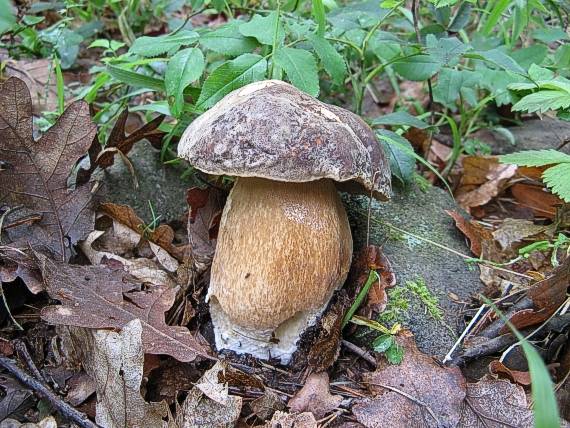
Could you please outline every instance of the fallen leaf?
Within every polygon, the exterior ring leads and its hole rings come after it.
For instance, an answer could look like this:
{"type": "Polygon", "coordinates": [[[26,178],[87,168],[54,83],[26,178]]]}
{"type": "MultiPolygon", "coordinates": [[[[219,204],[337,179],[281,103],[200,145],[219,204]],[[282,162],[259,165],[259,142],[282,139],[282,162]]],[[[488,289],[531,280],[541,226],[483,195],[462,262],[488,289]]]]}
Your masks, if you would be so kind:
{"type": "Polygon", "coordinates": [[[8,418],[4,420],[0,423],[0,428],[58,428],[56,420],[51,416],[46,417],[36,424],[37,423],[26,422],[28,423],[22,423],[16,420],[8,418]]]}
{"type": "Polygon", "coordinates": [[[34,404],[33,392],[20,384],[19,382],[5,374],[0,374],[0,390],[2,393],[0,403],[0,421],[1,421],[15,414],[22,414],[34,404]]]}
{"type": "Polygon", "coordinates": [[[74,328],[70,329],[74,346],[80,353],[85,370],[94,381],[96,386],[97,399],[96,412],[96,423],[107,428],[117,428],[130,427],[137,428],[162,426],[162,417],[167,415],[163,405],[159,403],[146,404],[140,390],[143,377],[144,354],[143,349],[143,327],[140,319],[134,319],[124,325],[120,333],[104,330],[95,330],[80,328],[74,328]]]}
{"type": "Polygon", "coordinates": [[[496,428],[502,428],[506,426],[520,428],[533,427],[532,411],[528,409],[528,405],[524,389],[505,380],[483,379],[476,383],[467,384],[467,392],[459,426],[466,428],[477,428],[481,427],[496,428]]]}
{"type": "Polygon", "coordinates": [[[530,373],[527,371],[522,371],[512,370],[506,366],[501,362],[497,360],[493,360],[489,365],[489,371],[493,374],[501,375],[516,383],[522,386],[530,386],[531,382],[530,373]]]}
{"type": "Polygon", "coordinates": [[[48,293],[52,299],[58,300],[63,304],[44,307],[41,312],[42,319],[53,324],[99,329],[107,328],[120,329],[134,319],[139,319],[142,324],[142,338],[145,353],[170,355],[182,362],[192,361],[199,355],[206,358],[211,358],[208,353],[207,346],[198,334],[194,335],[185,327],[170,326],[165,323],[164,313],[170,308],[174,301],[176,289],[160,286],[149,287],[143,292],[140,285],[131,281],[124,271],[111,269],[105,266],[79,266],[53,262],[44,256],[38,255],[40,268],[48,293]]]}
{"type": "Polygon", "coordinates": [[[296,393],[294,397],[289,400],[288,406],[294,413],[301,413],[307,411],[313,413],[316,419],[321,419],[338,407],[342,401],[342,396],[336,395],[331,395],[329,391],[329,375],[325,372],[319,373],[312,373],[307,379],[304,386],[296,393]]]}
{"type": "Polygon", "coordinates": [[[96,385],[92,378],[84,372],[82,371],[69,378],[66,384],[68,390],[66,396],[66,400],[73,406],[77,406],[81,404],[86,400],[94,393],[96,392],[96,385]]]}
{"type": "Polygon", "coordinates": [[[218,383],[218,373],[224,369],[224,363],[219,362],[204,374],[197,384],[189,393],[183,404],[177,409],[176,421],[178,428],[196,428],[200,427],[225,428],[230,428],[235,426],[241,412],[242,404],[242,397],[229,395],[229,390],[227,384],[222,384],[218,383]]]}
{"type": "Polygon", "coordinates": [[[279,411],[276,411],[274,414],[272,419],[263,426],[265,428],[318,428],[317,422],[315,418],[312,413],[308,412],[297,414],[290,414],[279,411]]]}
{"type": "Polygon", "coordinates": [[[88,105],[82,101],[75,102],[69,106],[55,124],[36,143],[32,135],[32,104],[29,92],[24,82],[16,78],[11,78],[0,86],[0,156],[3,166],[0,170],[0,200],[12,210],[4,220],[3,228],[13,243],[48,250],[56,258],[65,261],[72,255],[71,247],[93,229],[94,218],[91,189],[88,183],[69,191],[67,181],[72,168],[85,153],[96,132],[96,128],[90,118],[88,105]],[[31,215],[37,216],[32,222],[18,223],[31,215]]]}
{"type": "Polygon", "coordinates": [[[0,282],[7,283],[14,281],[19,277],[24,282],[26,286],[34,295],[44,291],[44,285],[39,271],[35,262],[24,252],[18,249],[6,246],[0,246],[0,282]]]}
{"type": "Polygon", "coordinates": [[[553,236],[554,228],[550,226],[539,225],[535,225],[532,221],[520,219],[506,218],[496,230],[492,234],[494,239],[499,243],[503,250],[513,247],[514,244],[538,235],[545,234],[547,238],[553,236]]]}
{"type": "Polygon", "coordinates": [[[511,195],[522,205],[530,208],[534,211],[536,215],[552,219],[556,216],[557,207],[562,206],[562,201],[543,187],[524,183],[517,183],[510,187],[511,195]]]}
{"type": "Polygon", "coordinates": [[[249,405],[253,413],[260,419],[264,421],[269,419],[273,416],[276,411],[283,411],[286,407],[284,402],[278,394],[270,390],[266,390],[262,396],[251,401],[249,405]]]}
{"type": "Polygon", "coordinates": [[[502,190],[508,179],[512,178],[516,174],[517,167],[513,165],[499,163],[498,158],[494,157],[467,156],[463,161],[463,166],[464,172],[456,195],[456,199],[459,205],[468,212],[473,207],[477,207],[486,204],[502,190]]]}
{"type": "Polygon", "coordinates": [[[456,426],[459,422],[461,405],[465,397],[465,381],[459,368],[446,368],[438,366],[432,359],[418,350],[412,338],[408,337],[397,338],[405,349],[403,362],[399,365],[390,365],[382,360],[377,371],[363,374],[363,379],[368,388],[377,395],[374,399],[360,399],[352,410],[358,421],[367,427],[406,427],[415,426],[419,427],[456,426]]]}
{"type": "Polygon", "coordinates": [[[477,257],[481,257],[483,249],[483,242],[488,241],[492,239],[492,232],[486,229],[476,222],[468,220],[456,211],[452,210],[446,210],[445,212],[454,219],[456,226],[467,238],[469,240],[471,252],[477,257]]]}

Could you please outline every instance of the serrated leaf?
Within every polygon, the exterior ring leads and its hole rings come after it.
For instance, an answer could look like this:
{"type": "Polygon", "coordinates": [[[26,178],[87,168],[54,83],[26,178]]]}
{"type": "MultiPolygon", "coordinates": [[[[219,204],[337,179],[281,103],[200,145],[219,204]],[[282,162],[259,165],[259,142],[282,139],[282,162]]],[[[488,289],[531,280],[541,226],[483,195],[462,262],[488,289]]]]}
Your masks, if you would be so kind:
{"type": "Polygon", "coordinates": [[[194,31],[188,30],[182,30],[177,33],[154,37],[147,36],[143,36],[136,39],[130,49],[129,52],[145,57],[154,57],[169,52],[194,43],[199,39],[199,34],[194,31]]]}
{"type": "Polygon", "coordinates": [[[204,57],[200,49],[196,48],[188,48],[180,51],[169,61],[165,74],[165,85],[167,96],[175,98],[172,104],[172,112],[176,117],[182,112],[184,101],[184,89],[191,83],[200,78],[204,69],[205,65],[204,57]]]}
{"type": "Polygon", "coordinates": [[[552,191],[555,194],[562,198],[565,202],[570,203],[570,156],[568,156],[568,161],[565,163],[561,163],[548,169],[543,173],[542,177],[545,183],[552,191]]]}
{"type": "Polygon", "coordinates": [[[507,71],[510,71],[519,74],[526,74],[525,70],[511,57],[505,53],[498,49],[490,49],[492,50],[471,52],[464,54],[465,58],[470,58],[482,60],[489,62],[507,71]]]}
{"type": "Polygon", "coordinates": [[[405,111],[398,111],[374,119],[370,122],[372,126],[387,125],[394,126],[409,126],[420,129],[426,129],[430,127],[430,125],[405,111]]]}
{"type": "Polygon", "coordinates": [[[276,50],[273,58],[276,64],[284,70],[292,84],[301,90],[315,97],[318,96],[320,89],[316,62],[314,56],[308,51],[299,49],[282,47],[276,50]]]}
{"type": "Polygon", "coordinates": [[[542,113],[552,110],[565,109],[570,107],[570,93],[562,90],[540,90],[540,91],[527,95],[515,104],[512,108],[513,111],[539,112],[542,113]]]}
{"type": "MultiPolygon", "coordinates": [[[[279,16],[276,10],[265,17],[258,15],[254,15],[249,22],[240,25],[239,30],[242,35],[255,38],[261,43],[267,45],[273,45],[275,34],[275,26],[279,17],[279,16]]],[[[277,41],[280,45],[285,37],[285,33],[280,22],[277,34],[277,41]]]]}
{"type": "Polygon", "coordinates": [[[404,59],[403,59],[394,63],[393,67],[396,72],[405,78],[414,81],[421,81],[429,79],[437,73],[441,69],[441,64],[438,59],[430,55],[419,55],[404,59]]]}
{"type": "Polygon", "coordinates": [[[433,34],[429,34],[426,38],[427,48],[429,55],[438,60],[442,66],[448,66],[452,67],[457,65],[462,54],[471,48],[470,46],[463,43],[456,37],[435,39],[437,38],[433,34]]]}
{"type": "Polygon", "coordinates": [[[231,21],[231,22],[212,31],[208,31],[201,35],[200,40],[200,44],[215,52],[230,56],[235,56],[251,52],[259,45],[255,38],[244,36],[239,30],[240,25],[238,21],[231,21]]]}
{"type": "Polygon", "coordinates": [[[477,73],[466,70],[458,70],[447,68],[443,68],[439,75],[437,85],[433,88],[433,93],[435,101],[448,106],[454,104],[459,99],[460,91],[466,88],[473,87],[477,82],[477,73]]]}
{"type": "Polygon", "coordinates": [[[548,80],[554,79],[555,75],[554,72],[546,68],[541,67],[536,64],[532,64],[529,69],[528,73],[530,77],[533,81],[548,80]]]}
{"type": "Polygon", "coordinates": [[[344,59],[329,42],[328,40],[316,34],[308,34],[307,37],[311,43],[317,55],[321,60],[326,71],[331,77],[336,84],[341,84],[343,83],[347,73],[347,67],[344,59]]]}
{"type": "Polygon", "coordinates": [[[200,109],[206,109],[212,106],[227,94],[236,89],[258,80],[265,78],[266,73],[267,63],[265,59],[259,55],[251,54],[244,54],[235,59],[225,62],[213,71],[204,82],[196,107],[200,109]]]}
{"type": "Polygon", "coordinates": [[[386,360],[387,359],[390,364],[397,365],[401,364],[403,360],[404,356],[404,348],[399,345],[395,342],[385,351],[386,360]]]}
{"type": "Polygon", "coordinates": [[[530,167],[535,166],[542,166],[563,163],[570,163],[570,155],[551,149],[545,150],[533,150],[525,151],[499,156],[500,162],[521,166],[526,166],[530,167]]]}
{"type": "Polygon", "coordinates": [[[394,339],[392,335],[391,335],[386,334],[378,336],[374,341],[373,340],[372,347],[375,352],[382,353],[384,352],[394,344],[394,339]]]}
{"type": "Polygon", "coordinates": [[[107,65],[106,70],[113,78],[130,86],[146,88],[152,90],[161,91],[165,91],[164,81],[159,79],[148,76],[129,70],[115,66],[107,65]]]}
{"type": "Polygon", "coordinates": [[[390,167],[392,174],[402,182],[402,184],[407,184],[411,183],[415,169],[415,159],[409,152],[405,151],[397,145],[392,143],[391,140],[393,140],[404,146],[413,152],[413,148],[408,140],[401,136],[393,132],[386,130],[377,130],[376,132],[381,144],[389,158],[390,167]]]}
{"type": "Polygon", "coordinates": [[[18,227],[8,228],[7,233],[14,246],[32,247],[45,250],[58,260],[67,261],[72,255],[72,246],[93,229],[95,217],[91,191],[91,186],[87,184],[68,190],[68,178],[77,161],[86,154],[96,134],[96,125],[91,121],[88,104],[83,101],[77,101],[70,105],[51,128],[37,141],[33,140],[32,125],[32,101],[27,86],[22,80],[12,77],[0,86],[0,157],[2,164],[0,171],[0,200],[4,208],[21,208],[8,213],[3,220],[4,227],[23,218],[37,216],[38,220],[25,222],[18,227]]]}

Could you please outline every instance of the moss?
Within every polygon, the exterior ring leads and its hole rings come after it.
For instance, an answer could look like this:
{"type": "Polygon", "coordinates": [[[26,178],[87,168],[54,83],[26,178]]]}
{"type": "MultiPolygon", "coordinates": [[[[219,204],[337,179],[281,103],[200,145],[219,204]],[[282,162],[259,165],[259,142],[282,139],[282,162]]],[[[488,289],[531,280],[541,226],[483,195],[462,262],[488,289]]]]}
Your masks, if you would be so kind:
{"type": "Polygon", "coordinates": [[[437,320],[443,320],[443,313],[439,305],[439,301],[431,292],[428,288],[423,278],[419,278],[414,281],[407,281],[406,284],[407,288],[417,297],[418,297],[425,306],[427,310],[431,317],[437,320]]]}

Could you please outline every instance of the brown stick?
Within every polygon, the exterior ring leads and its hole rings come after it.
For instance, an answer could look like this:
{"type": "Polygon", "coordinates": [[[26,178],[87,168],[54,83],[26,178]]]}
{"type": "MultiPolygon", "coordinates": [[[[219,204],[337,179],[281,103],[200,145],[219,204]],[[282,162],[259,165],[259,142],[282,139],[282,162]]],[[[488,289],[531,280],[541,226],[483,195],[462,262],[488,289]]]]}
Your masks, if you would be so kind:
{"type": "Polygon", "coordinates": [[[346,340],[342,340],[341,343],[349,350],[362,358],[371,364],[376,368],[377,364],[376,360],[370,353],[366,351],[354,344],[346,340]]]}
{"type": "Polygon", "coordinates": [[[84,414],[75,409],[65,402],[42,383],[30,376],[17,366],[17,364],[11,359],[1,356],[0,357],[0,366],[10,373],[19,381],[31,389],[41,397],[45,399],[67,419],[73,422],[82,428],[98,428],[99,426],[94,423],[84,414]]]}

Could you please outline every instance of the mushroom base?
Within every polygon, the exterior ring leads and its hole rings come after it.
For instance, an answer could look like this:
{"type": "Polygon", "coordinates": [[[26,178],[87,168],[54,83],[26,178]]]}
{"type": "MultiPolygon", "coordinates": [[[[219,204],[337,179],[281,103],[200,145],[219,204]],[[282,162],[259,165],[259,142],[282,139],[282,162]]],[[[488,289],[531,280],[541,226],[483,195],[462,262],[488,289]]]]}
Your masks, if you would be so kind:
{"type": "Polygon", "coordinates": [[[343,285],[349,270],[352,254],[352,239],[346,213],[332,180],[325,179],[306,183],[286,183],[257,178],[238,178],[229,196],[221,218],[216,251],[213,261],[208,295],[217,348],[231,350],[241,354],[250,354],[262,359],[279,358],[283,364],[289,363],[302,333],[315,323],[326,307],[334,291],[343,285]]]}

